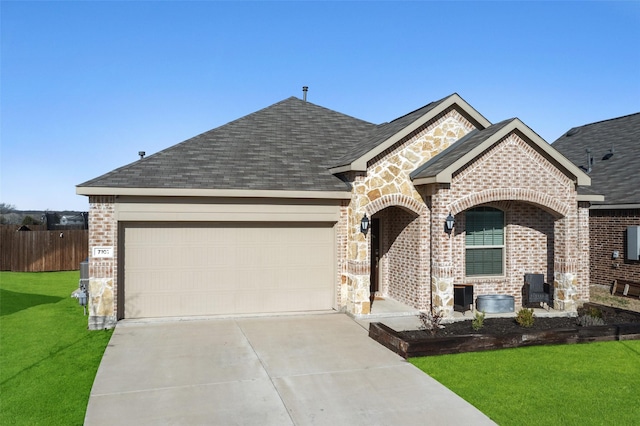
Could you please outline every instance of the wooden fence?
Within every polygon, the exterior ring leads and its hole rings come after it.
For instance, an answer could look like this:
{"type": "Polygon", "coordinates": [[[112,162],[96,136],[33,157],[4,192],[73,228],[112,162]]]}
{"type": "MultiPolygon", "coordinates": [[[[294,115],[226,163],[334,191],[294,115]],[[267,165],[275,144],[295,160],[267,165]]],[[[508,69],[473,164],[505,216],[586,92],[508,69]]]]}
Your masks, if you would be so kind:
{"type": "Polygon", "coordinates": [[[33,272],[79,270],[81,261],[88,257],[88,230],[61,230],[51,231],[43,230],[43,226],[28,226],[32,231],[16,231],[20,226],[12,225],[1,225],[0,230],[0,271],[33,272]]]}

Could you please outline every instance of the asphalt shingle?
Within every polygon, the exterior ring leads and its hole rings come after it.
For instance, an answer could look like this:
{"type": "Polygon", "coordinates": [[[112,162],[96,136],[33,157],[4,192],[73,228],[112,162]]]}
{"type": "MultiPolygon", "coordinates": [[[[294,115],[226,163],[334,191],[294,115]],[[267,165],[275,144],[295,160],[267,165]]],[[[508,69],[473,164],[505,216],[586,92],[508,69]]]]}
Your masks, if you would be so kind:
{"type": "Polygon", "coordinates": [[[327,191],[343,191],[348,189],[345,183],[327,170],[366,137],[377,125],[321,107],[294,97],[290,98],[231,122],[79,185],[81,187],[228,189],[327,191]]]}
{"type": "Polygon", "coordinates": [[[380,124],[370,131],[370,132],[360,143],[356,145],[334,164],[333,167],[340,167],[351,163],[376,147],[420,118],[436,107],[449,97],[432,102],[416,110],[387,123],[380,124]]]}
{"type": "Polygon", "coordinates": [[[640,204],[640,112],[625,116],[572,128],[554,142],[552,146],[575,164],[584,169],[588,169],[586,149],[590,149],[593,160],[592,168],[589,174],[591,181],[591,191],[605,196],[605,205],[640,204]],[[613,149],[613,155],[607,159],[603,158],[613,149]]]}

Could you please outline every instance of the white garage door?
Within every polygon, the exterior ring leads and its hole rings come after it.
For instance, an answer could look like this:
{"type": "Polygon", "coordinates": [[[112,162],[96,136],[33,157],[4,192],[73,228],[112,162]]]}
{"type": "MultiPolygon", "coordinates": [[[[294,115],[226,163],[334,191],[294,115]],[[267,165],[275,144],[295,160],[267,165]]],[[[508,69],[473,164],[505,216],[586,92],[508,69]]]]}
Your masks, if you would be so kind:
{"type": "Polygon", "coordinates": [[[125,262],[124,267],[124,318],[133,318],[281,312],[324,310],[333,308],[334,286],[335,239],[333,224],[311,224],[299,225],[253,223],[177,224],[129,224],[124,227],[125,262]]]}

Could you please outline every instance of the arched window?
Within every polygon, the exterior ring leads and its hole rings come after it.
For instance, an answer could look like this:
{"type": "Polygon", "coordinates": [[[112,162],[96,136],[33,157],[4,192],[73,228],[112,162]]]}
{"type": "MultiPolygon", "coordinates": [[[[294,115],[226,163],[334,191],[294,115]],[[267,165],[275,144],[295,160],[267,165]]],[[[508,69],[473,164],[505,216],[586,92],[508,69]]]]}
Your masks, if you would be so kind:
{"type": "Polygon", "coordinates": [[[466,229],[466,276],[503,275],[504,267],[504,212],[495,208],[487,207],[479,207],[466,211],[465,215],[466,229]]]}

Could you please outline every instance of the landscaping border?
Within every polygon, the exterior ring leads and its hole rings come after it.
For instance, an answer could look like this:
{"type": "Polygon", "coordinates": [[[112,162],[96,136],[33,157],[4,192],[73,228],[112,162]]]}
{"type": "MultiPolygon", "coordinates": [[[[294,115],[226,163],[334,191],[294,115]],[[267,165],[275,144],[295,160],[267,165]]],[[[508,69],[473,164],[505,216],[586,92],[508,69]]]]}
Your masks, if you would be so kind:
{"type": "Polygon", "coordinates": [[[623,324],[584,327],[578,326],[571,328],[530,332],[523,328],[523,333],[514,333],[502,335],[492,335],[472,334],[456,336],[415,338],[409,337],[403,331],[396,331],[381,323],[375,322],[369,325],[369,336],[387,348],[405,358],[422,356],[439,355],[500,349],[552,344],[571,344],[604,341],[629,340],[640,340],[640,322],[623,324]]]}

